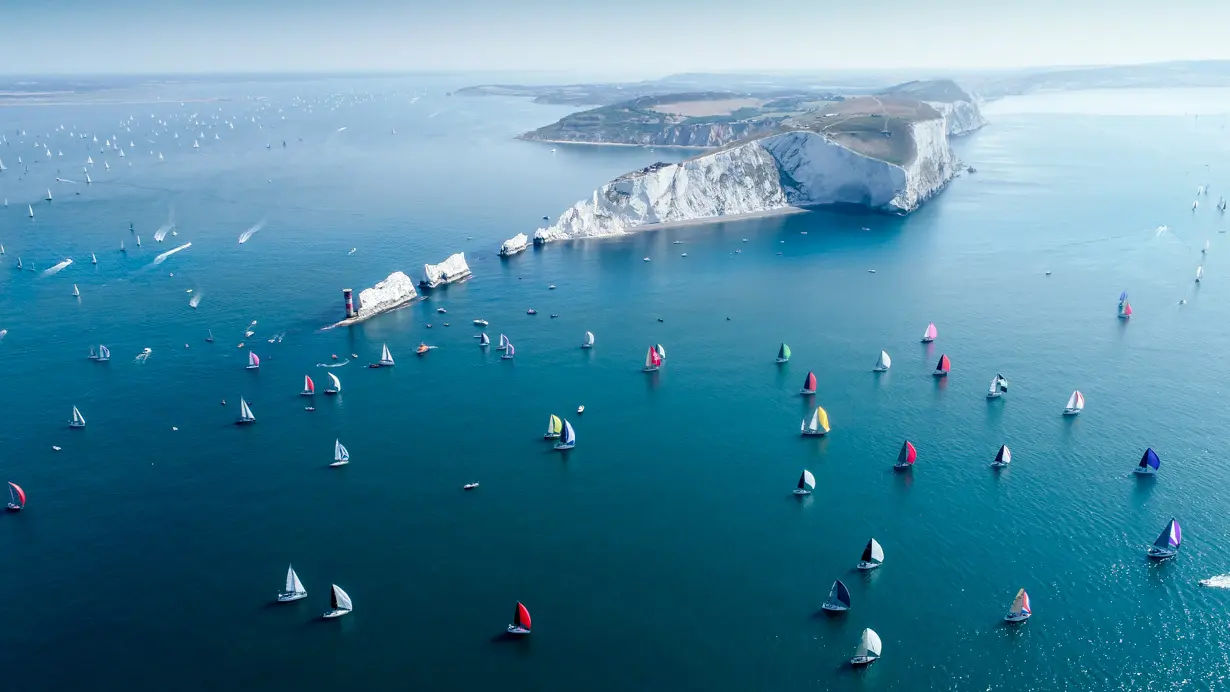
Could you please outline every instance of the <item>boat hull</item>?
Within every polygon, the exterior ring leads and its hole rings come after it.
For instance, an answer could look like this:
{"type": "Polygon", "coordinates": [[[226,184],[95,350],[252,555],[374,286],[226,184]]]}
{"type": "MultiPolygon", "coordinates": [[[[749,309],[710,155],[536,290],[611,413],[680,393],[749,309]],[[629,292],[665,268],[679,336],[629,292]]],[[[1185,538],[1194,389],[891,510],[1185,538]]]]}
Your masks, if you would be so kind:
{"type": "Polygon", "coordinates": [[[1172,558],[1176,556],[1178,551],[1176,550],[1160,549],[1156,547],[1150,547],[1147,552],[1148,557],[1153,559],[1162,560],[1172,558]]]}
{"type": "Polygon", "coordinates": [[[1009,464],[1008,462],[996,461],[991,464],[991,468],[1003,468],[1008,466],[1009,464]]]}
{"type": "Polygon", "coordinates": [[[7,511],[14,512],[21,511],[24,507],[11,502],[7,504],[6,509],[7,511]]]}
{"type": "Polygon", "coordinates": [[[921,339],[921,343],[930,343],[934,342],[934,338],[924,337],[921,339]]]}
{"type": "Polygon", "coordinates": [[[787,363],[789,359],[783,358],[778,358],[774,361],[778,364],[780,364],[787,363]]]}
{"type": "Polygon", "coordinates": [[[1150,467],[1143,468],[1145,469],[1137,468],[1134,472],[1135,474],[1143,476],[1151,476],[1157,473],[1150,467]]]}
{"type": "Polygon", "coordinates": [[[503,360],[510,360],[514,359],[514,356],[506,354],[505,354],[501,356],[502,361],[503,360]]]}
{"type": "MultiPolygon", "coordinates": [[[[381,367],[391,367],[396,364],[392,361],[386,361],[382,360],[377,364],[381,367]]],[[[425,354],[425,351],[421,352],[425,354]]]]}
{"type": "Polygon", "coordinates": [[[1065,409],[1063,413],[1064,416],[1075,416],[1081,414],[1081,409],[1065,409]]]}
{"type": "Polygon", "coordinates": [[[799,496],[804,496],[809,495],[813,492],[811,490],[803,489],[794,489],[792,494],[799,496]]]}
{"type": "Polygon", "coordinates": [[[938,377],[945,377],[949,374],[948,373],[947,371],[937,370],[933,372],[933,376],[938,377]]]}
{"type": "Polygon", "coordinates": [[[877,367],[873,367],[873,372],[887,372],[889,368],[881,366],[875,366],[877,367]]]}
{"type": "Polygon", "coordinates": [[[575,444],[561,443],[556,443],[553,448],[558,451],[564,451],[573,449],[575,446],[575,444]]]}
{"type": "Polygon", "coordinates": [[[804,436],[826,436],[828,431],[815,430],[815,431],[805,429],[800,433],[804,436]]]}
{"type": "Polygon", "coordinates": [[[846,606],[827,602],[822,605],[822,609],[829,612],[844,612],[850,609],[846,606]]]}
{"type": "Polygon", "coordinates": [[[655,372],[659,370],[661,368],[658,366],[648,366],[643,368],[643,372],[649,373],[650,372],[655,372]]]}
{"type": "Polygon", "coordinates": [[[244,368],[250,370],[255,370],[259,369],[259,365],[249,365],[244,368]]]}
{"type": "Polygon", "coordinates": [[[350,613],[350,610],[335,609],[325,612],[322,616],[322,618],[327,619],[331,619],[340,617],[350,613]]]}
{"type": "Polygon", "coordinates": [[[71,422],[69,424],[70,429],[71,428],[80,429],[85,427],[85,423],[71,422]]]}
{"type": "Polygon", "coordinates": [[[1018,623],[1023,622],[1029,619],[1030,614],[1026,613],[1007,613],[1004,618],[1005,621],[1011,623],[1018,623]]]}
{"type": "Polygon", "coordinates": [[[299,396],[314,396],[314,391],[302,391],[299,396]]]}
{"type": "Polygon", "coordinates": [[[872,663],[879,658],[876,656],[872,656],[869,655],[865,656],[856,656],[850,659],[851,666],[863,666],[872,663]]]}
{"type": "Polygon", "coordinates": [[[583,349],[591,349],[592,347],[592,345],[588,344],[582,344],[580,347],[583,349]]]}
{"type": "Polygon", "coordinates": [[[914,465],[907,463],[895,463],[893,467],[896,470],[906,470],[911,469],[914,465]]]}
{"type": "Polygon", "coordinates": [[[235,422],[236,425],[245,425],[254,423],[256,419],[240,419],[235,422]]]}
{"type": "Polygon", "coordinates": [[[560,433],[547,433],[542,437],[545,439],[558,439],[561,437],[560,433]]]}
{"type": "Polygon", "coordinates": [[[335,395],[340,393],[337,389],[331,389],[326,389],[323,394],[330,395],[335,395]]]}
{"type": "Polygon", "coordinates": [[[522,627],[515,625],[508,625],[506,630],[508,634],[519,636],[527,635],[531,633],[531,631],[522,627]]]}
{"type": "Polygon", "coordinates": [[[865,571],[875,569],[879,567],[882,563],[876,563],[872,562],[860,561],[857,565],[857,569],[865,571]]]}
{"type": "Polygon", "coordinates": [[[817,391],[813,389],[801,389],[799,394],[806,396],[814,395],[817,391]]]}
{"type": "Polygon", "coordinates": [[[279,593],[277,597],[277,602],[291,602],[305,598],[307,595],[306,591],[302,592],[290,593],[279,593]]]}
{"type": "Polygon", "coordinates": [[[343,466],[348,464],[350,462],[347,460],[343,460],[339,461],[336,461],[328,465],[331,467],[338,467],[343,466]]]}
{"type": "Polygon", "coordinates": [[[986,396],[987,399],[996,399],[1001,397],[1002,393],[997,392],[991,393],[989,392],[986,396]]]}

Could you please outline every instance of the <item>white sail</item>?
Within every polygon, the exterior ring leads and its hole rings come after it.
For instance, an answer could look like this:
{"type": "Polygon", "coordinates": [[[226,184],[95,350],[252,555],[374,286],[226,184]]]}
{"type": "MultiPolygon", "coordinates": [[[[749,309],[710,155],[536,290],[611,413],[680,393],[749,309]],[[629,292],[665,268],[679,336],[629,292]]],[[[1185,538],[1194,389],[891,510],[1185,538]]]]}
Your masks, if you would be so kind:
{"type": "Polygon", "coordinates": [[[347,449],[340,442],[340,440],[335,440],[335,461],[341,462],[342,461],[349,461],[349,454],[347,449]]]}
{"type": "Polygon", "coordinates": [[[72,421],[75,425],[79,426],[83,426],[87,423],[84,418],[76,406],[74,406],[72,410],[72,421]]]}
{"type": "Polygon", "coordinates": [[[1083,409],[1084,405],[1084,399],[1082,394],[1078,390],[1073,392],[1066,406],[1066,410],[1075,411],[1079,411],[1083,409]]]}
{"type": "Polygon", "coordinates": [[[91,263],[93,264],[97,264],[97,260],[96,256],[93,252],[91,255],[91,263]]]}
{"type": "Polygon", "coordinates": [[[79,290],[76,284],[73,284],[73,290],[72,295],[76,297],[78,297],[81,295],[79,290]]]}
{"type": "Polygon", "coordinates": [[[882,646],[881,641],[878,635],[874,630],[868,628],[863,631],[858,648],[856,652],[856,657],[864,657],[869,656],[878,658],[881,654],[882,646]]]}
{"type": "Polygon", "coordinates": [[[332,585],[333,593],[333,599],[338,610],[350,611],[353,610],[353,605],[351,600],[347,593],[335,584],[332,585]]]}
{"type": "Polygon", "coordinates": [[[891,357],[884,351],[882,350],[875,367],[881,370],[888,370],[891,366],[891,357]]]}
{"type": "Polygon", "coordinates": [[[340,381],[336,375],[332,373],[327,373],[332,382],[334,391],[341,392],[342,388],[340,381]]]}
{"type": "Polygon", "coordinates": [[[592,347],[595,342],[595,338],[593,333],[589,331],[586,331],[583,340],[583,346],[588,347],[592,347]]]}
{"type": "Polygon", "coordinates": [[[871,561],[877,563],[883,563],[884,559],[884,553],[880,544],[873,538],[870,542],[871,551],[871,561]]]}
{"type": "Polygon", "coordinates": [[[111,356],[111,353],[108,348],[104,345],[100,345],[98,353],[98,360],[109,360],[111,356]]]}
{"type": "Polygon", "coordinates": [[[241,419],[244,420],[254,421],[255,417],[247,402],[241,397],[241,419]]]}
{"type": "Polygon", "coordinates": [[[1198,265],[1196,272],[1195,279],[1196,283],[1200,281],[1203,275],[1203,265],[1198,265]]]}
{"type": "Polygon", "coordinates": [[[382,353],[380,363],[383,365],[394,365],[394,360],[388,347],[387,344],[383,344],[382,353]]]}
{"type": "Polygon", "coordinates": [[[815,485],[815,479],[813,474],[808,470],[804,470],[802,473],[801,481],[803,489],[810,490],[814,489],[815,485]]]}
{"type": "Polygon", "coordinates": [[[293,565],[288,567],[284,592],[290,594],[307,594],[297,574],[294,570],[293,565]]]}

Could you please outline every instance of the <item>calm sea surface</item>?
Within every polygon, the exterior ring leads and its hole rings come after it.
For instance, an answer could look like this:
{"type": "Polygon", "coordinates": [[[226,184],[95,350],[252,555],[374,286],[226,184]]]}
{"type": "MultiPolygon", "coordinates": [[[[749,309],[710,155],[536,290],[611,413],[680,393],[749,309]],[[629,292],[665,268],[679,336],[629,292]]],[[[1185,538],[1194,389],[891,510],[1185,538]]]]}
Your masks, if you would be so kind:
{"type": "Polygon", "coordinates": [[[0,108],[0,196],[0,325],[4,388],[0,472],[29,493],[26,511],[0,516],[0,665],[13,689],[223,689],[783,690],[788,689],[1223,689],[1230,674],[1229,592],[1197,583],[1230,570],[1225,430],[1230,419],[1230,245],[1215,200],[1230,191],[1230,91],[1176,92],[1158,112],[1159,95],[1125,92],[1020,98],[992,105],[991,126],[956,145],[976,171],[906,218],[830,211],[666,230],[611,240],[556,245],[503,261],[494,253],[502,239],[533,229],[614,175],[687,152],[543,145],[511,139],[569,111],[512,99],[451,97],[445,93],[479,78],[184,84],[120,95],[124,103],[0,108]],[[464,250],[475,276],[408,308],[349,329],[320,330],[340,316],[342,287],[365,288],[397,269],[410,273],[464,250]],[[1161,565],[1143,552],[1173,515],[1185,527],[1181,555],[1161,565]],[[322,385],[327,371],[339,375],[345,391],[306,412],[298,394],[305,373],[322,385]],[[540,438],[551,412],[573,421],[578,447],[564,458],[540,438]],[[865,626],[882,635],[883,659],[864,671],[846,665],[865,626]],[[474,318],[515,341],[515,362],[476,347],[474,318]],[[849,584],[854,608],[839,618],[816,614],[834,578],[849,584]],[[534,635],[513,643],[500,637],[518,599],[534,614],[534,635]],[[270,604],[292,561],[310,595],[293,605],[270,604]],[[797,426],[816,402],[831,414],[829,437],[801,439],[797,426]],[[1034,619],[1006,628],[1002,615],[1019,587],[1031,593],[1034,619]],[[331,582],[350,592],[354,613],[323,623],[331,582]],[[853,568],[870,536],[886,550],[884,567],[864,576],[853,568]],[[1130,472],[1149,445],[1162,457],[1161,475],[1140,481],[1130,472]],[[640,373],[646,347],[660,342],[669,354],[659,374],[640,373]],[[912,473],[890,469],[904,438],[920,452],[912,473]],[[804,467],[817,476],[816,494],[800,501],[789,493],[804,467]],[[1005,398],[988,403],[983,394],[997,371],[1012,382],[1005,398]],[[366,370],[385,342],[399,360],[395,369],[366,370]],[[1013,465],[998,474],[987,467],[1002,443],[1014,450],[1013,465]],[[1088,398],[1080,418],[1059,415],[1075,388],[1088,398]],[[352,464],[329,470],[335,438],[350,448],[352,464]],[[808,369],[820,380],[814,402],[796,394],[808,369]],[[88,347],[103,343],[114,353],[109,364],[87,362],[88,347]],[[1114,318],[1121,289],[1136,309],[1130,323],[1114,318]],[[234,427],[242,395],[260,422],[234,427]],[[886,375],[869,372],[881,348],[895,361],[886,375]],[[941,353],[953,361],[946,381],[930,375],[941,353]],[[66,428],[74,404],[89,421],[83,432],[66,428]],[[781,341],[794,350],[788,365],[772,363],[781,341]],[[940,328],[935,344],[918,343],[929,320],[940,328]],[[244,370],[249,349],[264,359],[258,373],[244,370]],[[157,243],[153,233],[173,220],[177,234],[157,243]],[[577,348],[585,329],[597,334],[594,350],[577,348]],[[115,135],[127,156],[99,148],[115,135]],[[1193,213],[1197,185],[1213,185],[1193,213]]]}

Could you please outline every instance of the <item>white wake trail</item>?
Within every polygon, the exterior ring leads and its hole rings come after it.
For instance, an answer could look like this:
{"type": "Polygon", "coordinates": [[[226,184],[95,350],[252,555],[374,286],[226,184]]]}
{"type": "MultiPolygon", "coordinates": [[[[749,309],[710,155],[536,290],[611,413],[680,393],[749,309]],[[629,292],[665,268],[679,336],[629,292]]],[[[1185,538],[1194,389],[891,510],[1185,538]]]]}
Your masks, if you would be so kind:
{"type": "Polygon", "coordinates": [[[239,235],[238,242],[242,244],[246,243],[251,237],[262,229],[265,225],[265,220],[262,220],[239,235]]]}
{"type": "Polygon", "coordinates": [[[54,275],[73,263],[71,258],[63,261],[43,271],[41,275],[44,277],[54,275]]]}
{"type": "Polygon", "coordinates": [[[153,261],[149,266],[154,266],[159,265],[164,262],[167,258],[176,253],[191,247],[192,243],[189,242],[182,245],[157,255],[153,261]]]}

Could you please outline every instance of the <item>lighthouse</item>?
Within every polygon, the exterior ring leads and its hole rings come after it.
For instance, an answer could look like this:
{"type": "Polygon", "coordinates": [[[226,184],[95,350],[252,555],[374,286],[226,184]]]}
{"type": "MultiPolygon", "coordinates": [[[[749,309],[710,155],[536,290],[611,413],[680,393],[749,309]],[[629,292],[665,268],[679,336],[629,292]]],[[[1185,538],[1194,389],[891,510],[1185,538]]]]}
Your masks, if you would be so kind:
{"type": "Polygon", "coordinates": [[[351,288],[344,288],[343,292],[345,307],[345,312],[346,318],[351,318],[356,316],[353,303],[353,293],[351,288]]]}

